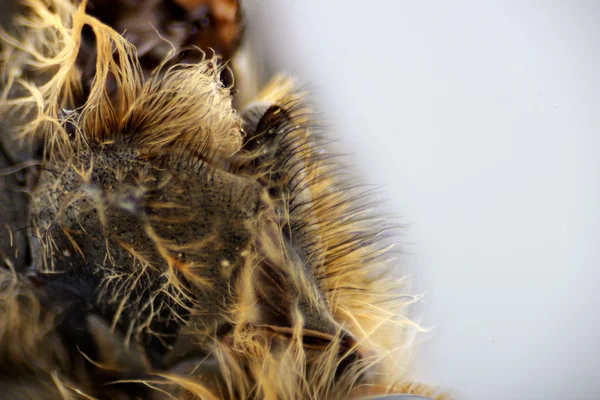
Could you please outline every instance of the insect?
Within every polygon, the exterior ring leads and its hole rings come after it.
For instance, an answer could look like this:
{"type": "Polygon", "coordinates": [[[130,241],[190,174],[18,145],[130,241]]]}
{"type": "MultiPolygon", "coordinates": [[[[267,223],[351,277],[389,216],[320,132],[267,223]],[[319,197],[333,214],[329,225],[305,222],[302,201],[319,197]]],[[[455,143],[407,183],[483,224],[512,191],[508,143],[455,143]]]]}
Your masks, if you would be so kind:
{"type": "Polygon", "coordinates": [[[305,95],[291,78],[277,77],[247,104],[240,104],[235,56],[241,37],[241,15],[238,2],[222,0],[124,2],[52,0],[27,0],[13,27],[2,33],[2,79],[0,155],[1,214],[0,253],[0,384],[3,398],[88,399],[164,398],[235,399],[355,398],[392,393],[435,394],[427,387],[405,380],[396,352],[412,323],[401,315],[413,299],[402,295],[389,270],[386,231],[393,228],[373,215],[363,192],[339,173],[340,165],[326,149],[324,136],[305,95]]]}

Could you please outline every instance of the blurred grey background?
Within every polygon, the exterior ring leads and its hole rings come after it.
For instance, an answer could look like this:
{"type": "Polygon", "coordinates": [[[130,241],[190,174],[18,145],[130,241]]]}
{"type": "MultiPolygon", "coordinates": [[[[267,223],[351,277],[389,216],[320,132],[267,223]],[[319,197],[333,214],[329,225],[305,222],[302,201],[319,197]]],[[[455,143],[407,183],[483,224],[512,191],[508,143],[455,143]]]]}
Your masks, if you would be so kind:
{"type": "Polygon", "coordinates": [[[311,86],[321,110],[348,152],[365,182],[384,185],[388,211],[410,226],[403,232],[402,256],[397,266],[412,274],[417,291],[425,292],[421,322],[434,330],[420,345],[417,377],[451,389],[459,400],[549,399],[598,399],[600,391],[600,208],[599,160],[600,96],[600,1],[437,1],[247,0],[248,29],[257,50],[264,56],[266,74],[285,70],[311,86]]]}

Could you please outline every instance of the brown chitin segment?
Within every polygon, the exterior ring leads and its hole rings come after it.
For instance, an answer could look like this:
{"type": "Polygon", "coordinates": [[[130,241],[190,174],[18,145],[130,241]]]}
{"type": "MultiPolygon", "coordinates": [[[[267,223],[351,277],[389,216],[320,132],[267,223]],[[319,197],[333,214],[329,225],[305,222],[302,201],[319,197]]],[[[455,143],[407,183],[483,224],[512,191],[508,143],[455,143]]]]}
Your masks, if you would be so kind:
{"type": "MultiPolygon", "coordinates": [[[[208,167],[190,174],[174,171],[168,166],[173,162],[167,158],[158,165],[139,159],[137,151],[121,146],[114,145],[95,149],[87,156],[82,153],[80,160],[85,167],[70,166],[58,182],[51,173],[44,173],[39,191],[52,193],[57,207],[52,210],[44,206],[49,200],[33,203],[34,214],[38,215],[42,246],[47,258],[51,256],[53,270],[61,273],[44,279],[55,285],[68,281],[81,287],[94,276],[95,293],[90,300],[98,299],[98,311],[107,318],[111,326],[120,330],[127,342],[143,344],[155,366],[162,365],[161,357],[177,339],[178,332],[185,324],[193,324],[209,333],[228,320],[227,312],[233,300],[228,288],[244,260],[242,253],[248,252],[251,238],[246,226],[251,226],[258,210],[260,186],[254,182],[208,167]]],[[[198,337],[197,344],[204,340],[198,337]]]]}
{"type": "MultiPolygon", "coordinates": [[[[200,51],[192,50],[193,46],[210,56],[218,56],[222,63],[227,63],[236,51],[242,35],[240,8],[237,0],[150,0],[141,1],[121,0],[89,0],[87,11],[120,33],[136,47],[142,68],[147,75],[164,60],[172,49],[187,49],[179,55],[178,61],[184,63],[195,63],[201,61],[204,56],[200,51]]],[[[221,70],[221,77],[225,86],[230,86],[233,82],[228,70],[221,70]]],[[[85,44],[90,46],[91,36],[85,44]]],[[[93,72],[93,65],[88,65],[93,72]]]]}
{"type": "MultiPolygon", "coordinates": [[[[31,244],[28,236],[29,230],[16,228],[27,226],[29,217],[28,212],[23,212],[22,205],[27,203],[28,199],[26,192],[27,183],[26,178],[29,169],[39,168],[39,162],[33,161],[20,161],[10,157],[10,153],[0,151],[0,257],[0,268],[13,268],[22,273],[31,263],[31,244]]],[[[6,133],[8,128],[4,127],[6,133]]]]}
{"type": "MultiPolygon", "coordinates": [[[[222,48],[225,55],[231,55],[235,49],[237,40],[239,40],[240,30],[240,15],[239,4],[237,0],[172,0],[177,4],[184,8],[187,12],[196,17],[201,14],[203,18],[208,18],[208,21],[201,21],[205,23],[213,23],[212,29],[216,37],[212,42],[218,44],[215,48],[215,52],[222,48]]],[[[199,36],[203,32],[199,32],[197,38],[199,43],[205,42],[207,47],[213,47],[207,39],[211,37],[207,34],[206,39],[199,36]]]]}

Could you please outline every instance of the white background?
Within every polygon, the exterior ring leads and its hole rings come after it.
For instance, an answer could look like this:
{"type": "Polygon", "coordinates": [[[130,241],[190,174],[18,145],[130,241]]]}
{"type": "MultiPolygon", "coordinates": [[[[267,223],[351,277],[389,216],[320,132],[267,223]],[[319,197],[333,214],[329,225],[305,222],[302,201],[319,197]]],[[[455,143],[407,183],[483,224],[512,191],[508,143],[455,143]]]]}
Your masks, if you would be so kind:
{"type": "Polygon", "coordinates": [[[383,185],[388,211],[409,226],[404,232],[399,268],[412,273],[416,290],[425,292],[422,323],[434,329],[432,337],[420,345],[416,377],[448,388],[459,399],[600,399],[600,290],[600,194],[598,154],[600,150],[600,1],[415,1],[245,0],[249,11],[249,31],[265,57],[264,72],[286,71],[308,83],[334,132],[342,139],[364,181],[383,185]]]}

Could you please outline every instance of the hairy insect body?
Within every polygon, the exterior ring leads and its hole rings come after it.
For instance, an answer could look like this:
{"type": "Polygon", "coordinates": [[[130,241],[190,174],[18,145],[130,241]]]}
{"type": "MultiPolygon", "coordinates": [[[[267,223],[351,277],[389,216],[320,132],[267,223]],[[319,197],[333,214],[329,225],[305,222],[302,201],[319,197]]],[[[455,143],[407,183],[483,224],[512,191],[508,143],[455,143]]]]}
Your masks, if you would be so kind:
{"type": "MultiPolygon", "coordinates": [[[[11,123],[0,139],[2,168],[0,198],[8,207],[0,215],[6,229],[0,235],[3,266],[0,270],[0,380],[9,398],[77,398],[234,398],[247,399],[344,398],[387,393],[430,393],[427,388],[413,385],[402,377],[398,341],[413,324],[400,314],[413,299],[399,295],[399,285],[386,274],[387,249],[383,237],[389,227],[376,219],[350,181],[343,180],[324,149],[311,109],[291,79],[276,78],[240,113],[232,106],[233,99],[220,58],[195,58],[176,50],[154,65],[154,57],[139,58],[135,47],[103,22],[90,15],[86,2],[74,4],[66,0],[28,0],[28,11],[16,37],[3,32],[2,116],[11,123]]],[[[232,42],[228,29],[235,19],[227,17],[218,30],[229,46],[232,42]]],[[[106,3],[95,11],[104,16],[106,3]]]]}
{"type": "Polygon", "coordinates": [[[261,189],[257,183],[217,170],[208,169],[184,173],[170,170],[168,161],[162,168],[140,158],[137,150],[112,145],[104,148],[95,148],[79,156],[78,161],[69,163],[58,178],[55,173],[43,172],[38,190],[54,194],[33,204],[34,214],[39,216],[38,228],[43,241],[41,254],[42,260],[53,260],[48,268],[62,272],[50,276],[50,282],[61,282],[67,276],[74,281],[93,278],[96,282],[89,300],[91,304],[99,297],[99,310],[136,341],[162,355],[174,341],[174,333],[191,314],[206,326],[207,334],[216,330],[220,317],[230,306],[229,283],[244,262],[243,253],[249,253],[251,225],[257,216],[261,189]],[[48,204],[58,204],[50,209],[42,209],[48,204]]]}

